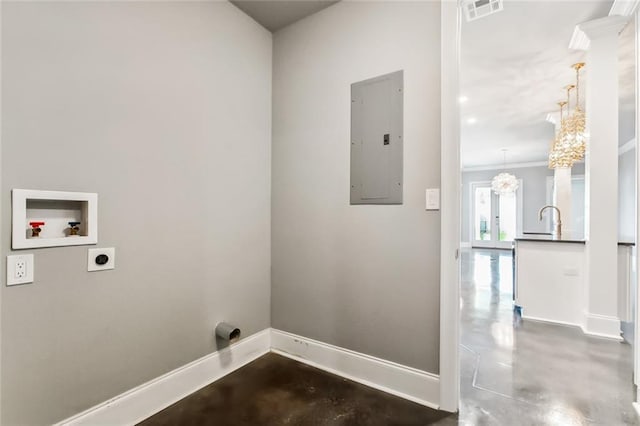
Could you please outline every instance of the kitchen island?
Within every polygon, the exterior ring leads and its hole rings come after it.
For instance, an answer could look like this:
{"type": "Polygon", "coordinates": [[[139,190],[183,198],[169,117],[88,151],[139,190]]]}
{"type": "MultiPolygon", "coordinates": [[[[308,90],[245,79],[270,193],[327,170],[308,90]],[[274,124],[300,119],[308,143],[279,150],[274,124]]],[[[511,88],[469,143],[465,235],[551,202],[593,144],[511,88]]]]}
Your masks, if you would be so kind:
{"type": "MultiPolygon", "coordinates": [[[[551,235],[541,235],[524,235],[515,239],[515,277],[514,296],[516,306],[520,307],[523,319],[537,320],[581,327],[586,333],[585,326],[588,314],[587,305],[585,240],[567,237],[554,239],[551,235]]],[[[618,247],[618,264],[617,279],[612,278],[617,274],[612,274],[611,290],[618,294],[618,320],[628,321],[630,316],[631,288],[630,272],[631,258],[634,251],[632,243],[620,243],[618,247]]],[[[619,334],[604,337],[619,339],[619,334]]]]}

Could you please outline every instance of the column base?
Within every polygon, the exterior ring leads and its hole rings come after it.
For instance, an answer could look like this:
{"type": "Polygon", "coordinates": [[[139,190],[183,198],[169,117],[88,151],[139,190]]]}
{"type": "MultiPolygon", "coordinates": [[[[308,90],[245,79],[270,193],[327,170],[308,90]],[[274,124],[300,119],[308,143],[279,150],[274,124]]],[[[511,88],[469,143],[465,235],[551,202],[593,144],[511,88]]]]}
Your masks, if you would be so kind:
{"type": "Polygon", "coordinates": [[[621,334],[621,324],[619,319],[620,318],[589,313],[585,313],[585,321],[583,329],[583,332],[588,335],[599,337],[607,338],[619,341],[623,341],[621,334]]]}

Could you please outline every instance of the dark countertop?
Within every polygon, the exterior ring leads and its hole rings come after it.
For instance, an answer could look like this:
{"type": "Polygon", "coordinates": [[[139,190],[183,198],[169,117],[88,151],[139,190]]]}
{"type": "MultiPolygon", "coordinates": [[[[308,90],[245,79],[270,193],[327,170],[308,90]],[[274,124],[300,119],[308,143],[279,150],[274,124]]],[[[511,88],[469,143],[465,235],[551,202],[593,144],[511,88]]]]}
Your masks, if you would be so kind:
{"type": "MultiPolygon", "coordinates": [[[[542,242],[574,243],[585,244],[585,240],[562,236],[561,238],[554,238],[551,234],[545,233],[526,233],[523,235],[521,235],[515,238],[515,241],[542,242]]],[[[631,242],[619,242],[618,245],[623,246],[635,246],[635,243],[631,242]]]]}
{"type": "Polygon", "coordinates": [[[555,238],[550,234],[525,234],[515,238],[515,241],[547,242],[570,243],[577,243],[582,244],[586,243],[584,239],[577,239],[563,236],[560,238],[555,238]]]}

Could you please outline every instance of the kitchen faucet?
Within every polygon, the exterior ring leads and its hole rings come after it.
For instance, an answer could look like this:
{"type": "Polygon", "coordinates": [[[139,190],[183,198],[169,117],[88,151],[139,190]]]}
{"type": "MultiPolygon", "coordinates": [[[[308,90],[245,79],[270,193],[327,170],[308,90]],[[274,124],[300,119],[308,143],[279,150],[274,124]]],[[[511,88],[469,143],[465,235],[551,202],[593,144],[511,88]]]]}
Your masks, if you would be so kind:
{"type": "Polygon", "coordinates": [[[561,228],[562,224],[561,219],[561,213],[559,208],[555,206],[551,205],[547,205],[543,207],[542,207],[539,212],[539,221],[542,221],[543,217],[543,213],[546,209],[551,208],[556,210],[557,212],[557,221],[555,222],[555,226],[554,231],[551,235],[556,238],[561,238],[561,228]]]}

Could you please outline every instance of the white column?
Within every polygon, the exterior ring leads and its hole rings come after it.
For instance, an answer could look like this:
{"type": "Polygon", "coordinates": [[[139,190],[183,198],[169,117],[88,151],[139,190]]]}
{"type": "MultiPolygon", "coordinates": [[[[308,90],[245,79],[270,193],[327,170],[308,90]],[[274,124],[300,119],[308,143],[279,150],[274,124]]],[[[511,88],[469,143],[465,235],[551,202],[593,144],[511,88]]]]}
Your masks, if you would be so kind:
{"type": "MultiPolygon", "coordinates": [[[[553,203],[561,212],[562,230],[562,237],[570,237],[573,235],[573,231],[571,222],[572,214],[572,203],[571,168],[558,168],[554,170],[554,180],[553,203]]],[[[555,213],[550,210],[548,214],[555,213]]]]}
{"type": "Polygon", "coordinates": [[[580,30],[585,33],[590,41],[585,70],[587,84],[586,109],[588,130],[590,134],[587,149],[585,169],[585,215],[586,307],[584,328],[586,333],[620,339],[620,323],[617,310],[617,294],[618,192],[618,36],[629,18],[618,16],[610,16],[578,25],[580,30]]]}
{"type": "MultiPolygon", "coordinates": [[[[562,227],[562,237],[575,237],[573,230],[571,221],[572,215],[572,197],[571,174],[571,168],[558,168],[554,170],[554,180],[551,203],[560,209],[561,213],[562,227]]],[[[547,119],[549,122],[554,124],[556,135],[559,131],[561,126],[561,117],[560,113],[551,113],[547,119]]],[[[555,215],[555,211],[550,211],[546,214],[555,215]]],[[[581,231],[580,236],[583,235],[581,231]]]]}

